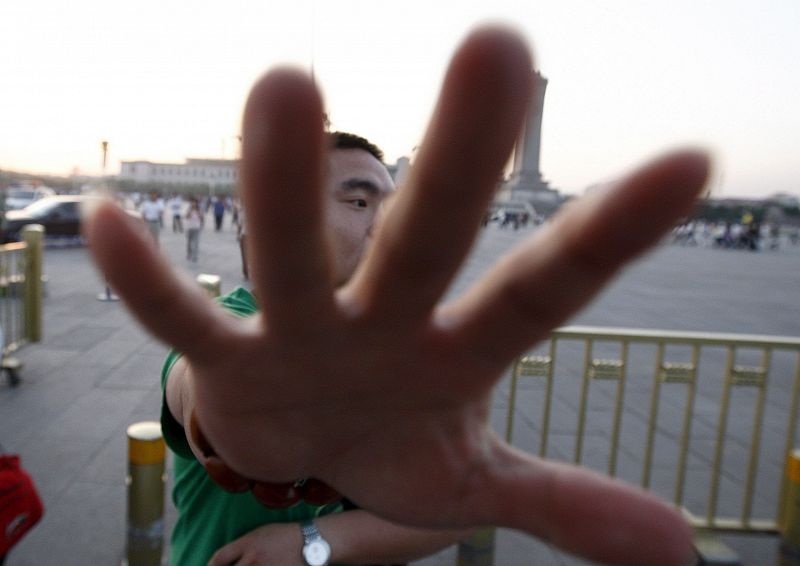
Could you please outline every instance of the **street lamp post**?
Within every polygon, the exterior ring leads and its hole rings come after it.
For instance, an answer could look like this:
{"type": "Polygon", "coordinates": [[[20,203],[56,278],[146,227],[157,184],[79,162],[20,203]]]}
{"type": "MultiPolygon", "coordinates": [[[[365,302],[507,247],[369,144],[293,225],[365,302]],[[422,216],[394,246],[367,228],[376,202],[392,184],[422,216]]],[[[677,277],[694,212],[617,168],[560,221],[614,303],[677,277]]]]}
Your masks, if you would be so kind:
{"type": "MultiPolygon", "coordinates": [[[[109,190],[107,181],[106,170],[108,148],[109,144],[107,140],[103,140],[101,143],[102,154],[101,183],[101,191],[107,198],[109,190]]],[[[119,297],[112,292],[107,280],[105,280],[105,290],[97,295],[97,300],[104,302],[114,302],[119,301],[119,297]]]]}

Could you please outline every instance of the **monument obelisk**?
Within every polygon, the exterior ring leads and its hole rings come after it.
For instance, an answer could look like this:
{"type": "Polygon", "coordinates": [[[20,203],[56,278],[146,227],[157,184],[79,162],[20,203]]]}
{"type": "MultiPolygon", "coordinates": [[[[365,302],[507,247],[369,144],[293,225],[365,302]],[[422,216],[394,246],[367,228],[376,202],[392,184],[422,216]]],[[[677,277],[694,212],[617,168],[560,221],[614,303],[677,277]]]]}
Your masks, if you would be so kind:
{"type": "Polygon", "coordinates": [[[544,99],[548,80],[537,71],[533,71],[533,78],[534,86],[524,130],[515,147],[512,173],[507,185],[511,200],[524,201],[551,200],[555,193],[543,179],[540,169],[541,134],[544,99]]]}

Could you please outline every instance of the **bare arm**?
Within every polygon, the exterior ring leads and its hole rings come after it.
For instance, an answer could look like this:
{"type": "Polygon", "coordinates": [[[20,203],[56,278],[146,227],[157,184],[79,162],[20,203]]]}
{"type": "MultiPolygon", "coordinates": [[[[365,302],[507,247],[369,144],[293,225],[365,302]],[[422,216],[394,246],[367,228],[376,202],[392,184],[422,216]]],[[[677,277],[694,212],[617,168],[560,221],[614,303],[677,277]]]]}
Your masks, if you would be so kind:
{"type": "MultiPolygon", "coordinates": [[[[468,536],[469,531],[434,531],[411,528],[391,523],[363,510],[354,510],[315,519],[315,523],[323,537],[330,543],[332,555],[329,562],[355,564],[382,564],[405,563],[422,558],[440,550],[468,536]]],[[[222,566],[232,563],[245,563],[254,566],[304,566],[301,554],[303,543],[300,526],[296,523],[266,525],[252,531],[218,550],[209,562],[209,566],[222,566]]]]}

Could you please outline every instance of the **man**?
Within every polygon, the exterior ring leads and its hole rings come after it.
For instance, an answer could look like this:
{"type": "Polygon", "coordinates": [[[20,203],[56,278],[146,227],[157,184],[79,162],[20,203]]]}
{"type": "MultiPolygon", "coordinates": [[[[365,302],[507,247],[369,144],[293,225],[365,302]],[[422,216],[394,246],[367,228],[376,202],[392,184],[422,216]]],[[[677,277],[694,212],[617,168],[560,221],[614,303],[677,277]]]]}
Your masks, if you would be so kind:
{"type": "Polygon", "coordinates": [[[213,212],[215,223],[215,231],[219,232],[222,228],[223,221],[225,210],[225,201],[220,197],[215,197],[213,205],[213,212]]]}
{"type": "Polygon", "coordinates": [[[173,233],[183,233],[182,217],[183,199],[179,194],[175,193],[170,199],[168,203],[172,216],[172,227],[173,233]]]}
{"type": "Polygon", "coordinates": [[[159,196],[157,192],[153,191],[149,194],[149,199],[143,202],[141,206],[141,213],[144,220],[154,241],[158,246],[160,232],[163,221],[163,214],[164,208],[163,203],[159,200],[159,196]]]}
{"type": "MultiPolygon", "coordinates": [[[[300,523],[322,516],[312,523],[324,536],[331,548],[331,560],[337,563],[372,563],[405,562],[428,554],[458,540],[464,533],[443,531],[429,532],[395,525],[364,511],[353,509],[340,518],[330,514],[342,511],[342,504],[313,505],[302,501],[287,508],[269,508],[260,503],[252,493],[228,493],[215,484],[201,463],[204,459],[200,449],[188,433],[193,406],[185,362],[174,352],[166,364],[162,381],[165,385],[165,404],[162,409],[162,427],[166,441],[175,454],[175,486],[173,495],[179,514],[172,537],[170,563],[181,566],[204,565],[214,556],[211,564],[220,566],[245,558],[265,564],[297,564],[304,544],[300,523]]],[[[328,161],[325,197],[328,202],[326,223],[332,230],[333,255],[336,260],[336,279],[344,283],[349,278],[370,239],[375,216],[384,199],[393,191],[393,183],[382,161],[381,151],[365,139],[350,134],[335,133],[330,135],[332,148],[328,161]]],[[[223,304],[238,316],[249,316],[257,311],[255,299],[248,291],[240,288],[223,299],[223,304]]]]}
{"type": "Polygon", "coordinates": [[[244,111],[241,176],[248,227],[249,272],[262,313],[242,320],[224,313],[191,284],[180,279],[118,210],[103,204],[89,217],[85,228],[96,260],[133,313],[152,333],[185,354],[184,406],[193,405],[198,426],[219,461],[242,477],[274,483],[317,477],[369,512],[399,523],[432,529],[498,525],[525,531],[567,551],[601,563],[669,566],[692,563],[691,529],[677,511],[648,493],[583,469],[540,459],[506,445],[487,425],[492,388],[510,363],[591,299],[620,267],[654,243],[691,209],[708,176],[709,158],[698,150],[677,151],[650,162],[606,189],[583,197],[503,258],[465,294],[444,305],[438,303],[468,252],[497,180],[523,124],[530,95],[532,61],[525,41],[505,29],[488,27],[474,31],[455,53],[429,126],[410,175],[350,280],[338,287],[341,266],[321,191],[327,165],[321,99],[310,77],[282,68],[269,73],[254,85],[244,111]]]}

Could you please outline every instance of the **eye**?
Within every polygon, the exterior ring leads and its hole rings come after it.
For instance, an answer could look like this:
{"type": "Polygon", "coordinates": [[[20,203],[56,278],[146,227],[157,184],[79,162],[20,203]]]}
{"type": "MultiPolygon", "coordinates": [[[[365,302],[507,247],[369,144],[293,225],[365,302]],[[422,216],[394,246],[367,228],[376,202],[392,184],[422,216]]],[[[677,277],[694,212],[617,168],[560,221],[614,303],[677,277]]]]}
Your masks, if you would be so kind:
{"type": "Polygon", "coordinates": [[[352,204],[358,208],[367,208],[368,204],[366,200],[364,199],[355,199],[350,201],[351,203],[352,204]]]}

